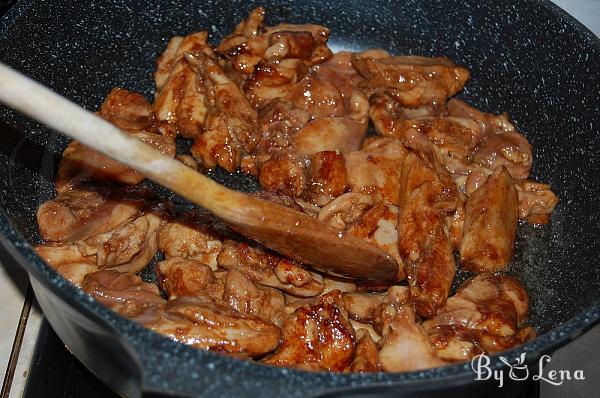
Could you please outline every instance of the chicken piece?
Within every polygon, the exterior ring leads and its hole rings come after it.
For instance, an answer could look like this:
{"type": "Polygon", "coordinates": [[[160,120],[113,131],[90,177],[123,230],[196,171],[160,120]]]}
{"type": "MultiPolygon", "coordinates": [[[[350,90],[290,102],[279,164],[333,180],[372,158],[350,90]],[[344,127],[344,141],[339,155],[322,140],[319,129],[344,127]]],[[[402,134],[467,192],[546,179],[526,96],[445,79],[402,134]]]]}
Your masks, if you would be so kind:
{"type": "Polygon", "coordinates": [[[374,323],[379,308],[386,298],[386,294],[380,293],[346,292],[342,296],[343,304],[348,313],[350,318],[357,321],[365,323],[374,323]]]}
{"type": "Polygon", "coordinates": [[[336,117],[345,115],[347,113],[343,95],[333,82],[320,77],[316,72],[310,72],[295,85],[291,100],[297,108],[305,109],[309,112],[311,119],[317,119],[327,117],[336,117]]]}
{"type": "Polygon", "coordinates": [[[143,269],[151,260],[157,252],[157,234],[161,224],[161,219],[157,214],[148,213],[121,227],[113,231],[109,239],[104,242],[98,249],[97,256],[97,264],[100,269],[112,269],[121,272],[135,273],[143,269]]]}
{"type": "Polygon", "coordinates": [[[193,156],[199,158],[205,167],[212,168],[218,165],[231,173],[239,166],[243,155],[251,153],[255,148],[259,135],[257,123],[258,115],[239,88],[224,72],[215,60],[202,52],[185,54],[185,58],[202,83],[202,89],[205,94],[208,111],[205,124],[205,132],[197,138],[191,150],[193,156]]]}
{"type": "Polygon", "coordinates": [[[341,292],[353,292],[357,290],[357,286],[354,280],[346,278],[334,276],[325,274],[323,275],[324,283],[324,289],[321,295],[324,295],[334,290],[337,290],[341,292]]]}
{"type": "Polygon", "coordinates": [[[261,286],[254,283],[238,270],[232,269],[227,271],[225,278],[225,285],[223,299],[226,302],[233,308],[243,314],[255,316],[266,321],[271,321],[282,311],[285,304],[284,297],[281,291],[273,288],[261,286]]]}
{"type": "Polygon", "coordinates": [[[349,192],[342,195],[336,198],[324,206],[319,212],[317,216],[319,220],[328,224],[339,231],[344,231],[348,226],[361,218],[367,209],[373,207],[374,203],[372,196],[367,194],[349,192]]]}
{"type": "Polygon", "coordinates": [[[157,264],[156,272],[161,287],[167,294],[170,301],[179,297],[205,295],[215,298],[223,298],[224,284],[216,279],[210,267],[199,261],[186,259],[179,257],[172,257],[157,264]]]}
{"type": "Polygon", "coordinates": [[[518,219],[517,208],[517,194],[511,177],[506,169],[502,165],[489,177],[483,185],[470,195],[466,204],[463,237],[460,248],[460,257],[461,267],[472,272],[493,272],[503,269],[512,258],[513,248],[518,219]]]}
{"type": "Polygon", "coordinates": [[[524,180],[518,180],[514,181],[518,199],[518,209],[519,219],[528,221],[533,224],[547,224],[549,221],[549,215],[553,212],[554,208],[558,202],[558,198],[551,190],[549,185],[540,183],[528,179],[524,180]]]}
{"type": "Polygon", "coordinates": [[[395,280],[397,282],[405,279],[405,273],[401,257],[398,251],[398,233],[397,229],[398,221],[398,207],[382,203],[379,203],[374,206],[365,212],[361,218],[346,229],[348,233],[373,243],[378,247],[390,254],[396,261],[399,265],[397,274],[395,280]]]}
{"type": "MultiPolygon", "coordinates": [[[[253,72],[243,86],[244,93],[250,102],[256,109],[261,110],[269,104],[269,103],[280,99],[285,102],[289,102],[289,98],[297,97],[302,95],[298,82],[303,81],[308,71],[307,65],[298,59],[285,59],[280,61],[262,61],[256,65],[253,72]]],[[[307,104],[301,103],[295,108],[308,110],[307,104]]]]}
{"type": "Polygon", "coordinates": [[[199,223],[200,220],[186,219],[182,219],[163,225],[158,232],[158,248],[164,253],[167,258],[174,257],[181,257],[186,259],[199,261],[210,266],[213,271],[217,271],[217,257],[222,248],[222,244],[221,237],[211,229],[206,226],[199,223]]]}
{"type": "Polygon", "coordinates": [[[207,42],[208,32],[197,32],[184,37],[175,36],[171,39],[166,50],[158,59],[155,77],[157,92],[153,107],[154,112],[160,124],[159,129],[163,135],[174,137],[179,134],[187,138],[195,138],[204,131],[204,124],[208,112],[206,95],[202,89],[200,81],[184,57],[186,53],[204,53],[209,56],[214,56],[207,42]]]}
{"type": "Polygon", "coordinates": [[[448,116],[470,119],[478,123],[482,131],[483,136],[489,136],[495,134],[507,133],[517,131],[510,121],[507,114],[495,115],[482,112],[472,107],[463,101],[456,98],[450,98],[446,105],[446,112],[448,116]]]}
{"type": "Polygon", "coordinates": [[[40,205],[36,215],[41,235],[44,240],[53,242],[72,243],[80,239],[110,231],[121,225],[136,215],[141,209],[144,204],[143,197],[144,191],[112,190],[101,188],[82,187],[75,190],[60,193],[57,197],[40,205]]]}
{"type": "Polygon", "coordinates": [[[399,205],[399,182],[403,163],[408,151],[400,141],[394,138],[371,137],[367,139],[360,150],[345,155],[349,186],[352,192],[372,195],[376,202],[382,201],[389,204],[399,205]]]}
{"type": "Polygon", "coordinates": [[[276,349],[281,335],[279,327],[255,317],[242,314],[219,300],[204,296],[191,297],[187,296],[168,301],[164,306],[155,307],[132,319],[150,329],[172,339],[198,348],[229,353],[245,354],[252,357],[262,355],[276,349]]]}
{"type": "Polygon", "coordinates": [[[301,156],[305,155],[309,155],[324,151],[338,151],[345,155],[350,153],[359,149],[367,131],[368,121],[366,117],[362,120],[357,121],[353,118],[344,116],[344,117],[331,117],[317,119],[310,122],[296,133],[293,137],[293,146],[295,153],[301,156]]]}
{"type": "Polygon", "coordinates": [[[476,356],[485,352],[476,333],[466,328],[459,325],[441,325],[427,331],[437,357],[445,361],[452,362],[463,362],[468,361],[476,356]]]}
{"type": "Polygon", "coordinates": [[[386,319],[382,339],[380,343],[379,360],[382,370],[390,372],[415,371],[444,365],[446,363],[438,357],[433,349],[432,344],[427,334],[422,326],[416,323],[414,311],[410,301],[393,301],[381,311],[386,319]]]}
{"type": "Polygon", "coordinates": [[[139,276],[127,273],[123,273],[113,270],[104,270],[96,272],[90,273],[84,276],[82,281],[81,288],[101,303],[123,316],[132,317],[142,313],[150,307],[160,305],[164,303],[164,299],[160,297],[158,289],[156,285],[149,283],[144,283],[139,276]]]}
{"type": "Polygon", "coordinates": [[[385,93],[389,95],[403,106],[414,108],[425,105],[430,106],[434,109],[443,107],[447,99],[461,90],[464,86],[469,77],[469,70],[455,65],[447,57],[436,57],[404,56],[375,59],[368,57],[362,57],[357,55],[352,58],[353,65],[365,79],[361,84],[368,96],[374,93],[380,94],[385,93]]]}
{"type": "Polygon", "coordinates": [[[375,372],[380,371],[380,366],[378,356],[378,349],[369,332],[364,329],[359,329],[357,332],[357,341],[353,358],[349,370],[353,372],[375,372]]]}
{"type": "MultiPolygon", "coordinates": [[[[444,308],[433,318],[422,323],[426,330],[434,336],[444,332],[446,341],[456,337],[461,345],[465,346],[465,341],[471,341],[472,346],[469,350],[474,355],[479,349],[491,353],[502,351],[522,343],[532,336],[532,330],[524,324],[528,313],[529,301],[527,294],[522,284],[514,278],[506,275],[499,275],[481,274],[465,282],[460,286],[455,295],[449,298],[444,308]]],[[[453,361],[463,358],[460,354],[454,353],[453,361]]],[[[445,353],[450,355],[453,350],[449,350],[445,353]]],[[[443,344],[441,348],[447,349],[443,344]]]]}
{"type": "Polygon", "coordinates": [[[308,306],[302,306],[295,310],[291,316],[285,319],[282,327],[283,341],[274,353],[263,360],[265,363],[282,366],[292,366],[317,370],[342,371],[351,363],[354,351],[355,341],[354,331],[347,318],[336,304],[326,301],[308,306]]]}
{"type": "Polygon", "coordinates": [[[500,166],[504,166],[513,178],[518,179],[524,179],[529,177],[532,165],[532,150],[531,146],[525,137],[521,134],[517,132],[507,132],[507,133],[492,135],[487,137],[478,147],[473,154],[473,162],[494,171],[500,166]]]}
{"type": "Polygon", "coordinates": [[[52,267],[56,269],[59,265],[73,263],[96,265],[97,260],[95,255],[89,255],[81,252],[78,245],[74,244],[67,244],[63,245],[59,244],[48,244],[44,245],[39,245],[34,247],[38,255],[52,267]]]}
{"type": "Polygon", "coordinates": [[[405,267],[406,277],[409,283],[416,310],[421,316],[430,317],[443,306],[449,294],[456,267],[450,242],[446,232],[447,219],[456,209],[458,197],[453,181],[448,185],[447,181],[450,177],[443,177],[414,153],[409,153],[402,168],[400,187],[401,201],[398,222],[398,248],[405,267]]]}
{"type": "Polygon", "coordinates": [[[320,294],[324,288],[323,278],[318,274],[307,270],[291,260],[268,253],[258,247],[254,247],[244,243],[237,243],[229,240],[224,242],[223,249],[217,258],[218,265],[227,269],[236,269],[243,273],[249,279],[262,285],[279,289],[285,292],[301,297],[312,297],[320,294]]]}
{"type": "Polygon", "coordinates": [[[344,156],[336,151],[323,151],[310,156],[310,162],[307,172],[307,198],[318,206],[324,206],[332,200],[345,192],[347,187],[347,174],[345,164],[344,156]]]}
{"type": "Polygon", "coordinates": [[[110,92],[99,110],[99,115],[104,119],[112,123],[120,129],[130,132],[137,132],[141,131],[154,132],[154,118],[151,105],[142,95],[122,88],[115,87],[110,92]]]}
{"type": "Polygon", "coordinates": [[[79,263],[73,262],[71,263],[66,263],[53,266],[58,273],[76,286],[81,288],[84,279],[86,275],[99,271],[99,270],[94,264],[84,263],[79,263]]]}
{"type": "Polygon", "coordinates": [[[259,172],[259,181],[263,189],[279,194],[289,196],[295,198],[300,197],[304,194],[307,185],[305,165],[302,159],[292,154],[280,154],[272,158],[268,161],[264,163],[259,172]]]}
{"type": "Polygon", "coordinates": [[[329,30],[323,26],[315,25],[301,25],[281,24],[273,27],[261,28],[264,18],[264,10],[261,6],[251,11],[246,20],[237,25],[233,33],[225,38],[215,50],[229,59],[234,70],[243,75],[247,76],[253,73],[257,64],[263,60],[282,60],[288,58],[294,58],[301,59],[308,67],[321,62],[331,57],[331,52],[327,47],[326,43],[329,36],[329,30]]]}

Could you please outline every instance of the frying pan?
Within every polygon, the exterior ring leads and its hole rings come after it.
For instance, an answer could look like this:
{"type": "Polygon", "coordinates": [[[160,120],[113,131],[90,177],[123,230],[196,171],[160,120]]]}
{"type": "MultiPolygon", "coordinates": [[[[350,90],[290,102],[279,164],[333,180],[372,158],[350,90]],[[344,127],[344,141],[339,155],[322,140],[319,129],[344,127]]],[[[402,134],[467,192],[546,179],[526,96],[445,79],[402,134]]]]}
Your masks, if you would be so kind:
{"type": "MultiPolygon", "coordinates": [[[[268,24],[312,22],[331,27],[333,50],[383,47],[397,54],[445,55],[472,70],[472,79],[460,96],[483,111],[498,113],[506,111],[534,146],[534,178],[550,184],[561,200],[548,226],[539,229],[526,225],[519,227],[515,258],[509,269],[525,283],[532,300],[530,320],[540,337],[502,354],[511,361],[524,352],[530,363],[571,341],[600,320],[600,269],[596,258],[600,252],[600,213],[595,205],[600,187],[600,114],[596,108],[600,101],[600,40],[567,14],[547,1],[514,2],[510,0],[402,1],[366,1],[305,0],[294,2],[264,1],[268,24]]],[[[6,108],[0,108],[0,241],[10,255],[28,271],[41,308],[63,342],[98,377],[117,392],[134,397],[148,391],[191,396],[358,396],[432,396],[468,386],[471,395],[496,386],[476,380],[469,364],[459,364],[418,372],[383,374],[345,374],[310,372],[265,366],[199,350],[171,341],[113,313],[73,286],[42,262],[29,243],[39,241],[34,213],[39,204],[53,197],[53,179],[66,139],[6,108]]],[[[255,6],[254,1],[160,1],[82,0],[77,2],[20,0],[0,22],[0,59],[90,109],[96,109],[113,86],[121,86],[153,98],[153,64],[171,36],[207,29],[214,44],[255,6]]],[[[246,190],[256,189],[255,181],[217,171],[211,175],[226,185],[246,190]]],[[[497,355],[490,358],[492,370],[503,366],[497,355]]]]}

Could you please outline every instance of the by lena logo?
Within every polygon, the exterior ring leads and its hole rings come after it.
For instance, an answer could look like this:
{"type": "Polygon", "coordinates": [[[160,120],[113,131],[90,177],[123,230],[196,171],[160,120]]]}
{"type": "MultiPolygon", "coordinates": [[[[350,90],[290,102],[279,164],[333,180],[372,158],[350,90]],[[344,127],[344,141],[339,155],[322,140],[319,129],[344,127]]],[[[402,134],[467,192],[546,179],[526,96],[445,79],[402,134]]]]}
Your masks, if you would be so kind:
{"type": "Polygon", "coordinates": [[[492,370],[490,367],[491,360],[487,355],[483,354],[478,355],[471,360],[471,367],[476,375],[475,380],[488,380],[493,379],[498,382],[498,388],[503,388],[506,376],[509,380],[519,381],[527,380],[531,375],[531,379],[537,381],[543,381],[556,386],[561,385],[566,381],[575,380],[585,380],[583,370],[576,370],[572,372],[569,370],[551,370],[544,373],[544,365],[551,361],[551,357],[548,355],[541,356],[538,363],[537,373],[530,372],[525,360],[527,353],[523,353],[512,363],[506,358],[500,355],[499,360],[508,367],[508,373],[506,373],[507,369],[504,368],[492,370]]]}

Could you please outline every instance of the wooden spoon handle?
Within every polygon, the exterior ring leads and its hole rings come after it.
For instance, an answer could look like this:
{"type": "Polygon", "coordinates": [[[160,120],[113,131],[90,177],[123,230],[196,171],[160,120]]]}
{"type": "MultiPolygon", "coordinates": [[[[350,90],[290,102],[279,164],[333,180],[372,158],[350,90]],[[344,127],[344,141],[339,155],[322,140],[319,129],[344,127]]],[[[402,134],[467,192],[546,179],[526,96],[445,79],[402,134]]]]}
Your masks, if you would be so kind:
{"type": "Polygon", "coordinates": [[[163,154],[144,143],[122,132],[112,124],[29,78],[0,63],[0,101],[45,124],[141,172],[147,177],[191,200],[222,218],[230,217],[231,197],[243,200],[244,195],[228,189],[186,166],[182,163],[163,154]],[[224,196],[228,197],[226,201],[218,199],[224,196]]]}

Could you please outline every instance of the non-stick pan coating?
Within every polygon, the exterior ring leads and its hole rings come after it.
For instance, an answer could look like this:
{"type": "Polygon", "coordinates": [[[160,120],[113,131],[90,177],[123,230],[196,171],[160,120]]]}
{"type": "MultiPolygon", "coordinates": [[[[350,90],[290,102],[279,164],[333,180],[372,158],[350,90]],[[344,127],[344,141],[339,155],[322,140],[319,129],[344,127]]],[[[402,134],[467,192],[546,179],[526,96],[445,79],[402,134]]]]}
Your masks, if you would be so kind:
{"type": "MultiPolygon", "coordinates": [[[[266,1],[82,1],[74,2],[21,0],[0,23],[0,59],[94,111],[113,86],[121,86],[153,98],[153,64],[171,36],[207,29],[214,44],[258,3],[267,9],[267,23],[321,23],[332,29],[330,44],[334,50],[380,47],[396,54],[446,55],[473,72],[461,97],[482,110],[495,113],[507,112],[519,130],[529,139],[534,149],[534,178],[550,184],[560,201],[548,227],[521,226],[512,271],[524,282],[532,298],[530,321],[542,337],[509,353],[530,352],[531,358],[565,343],[599,320],[600,274],[597,257],[600,252],[600,213],[596,207],[600,186],[600,112],[600,41],[573,19],[548,2],[478,1],[310,1],[288,2],[266,1]]],[[[34,214],[38,205],[54,195],[52,179],[67,140],[9,110],[0,107],[0,205],[0,230],[5,236],[2,241],[34,277],[35,292],[60,336],[89,367],[118,389],[131,393],[143,382],[146,388],[205,394],[227,391],[236,395],[253,395],[258,388],[265,395],[302,396],[336,386],[398,381],[409,387],[409,380],[440,380],[444,377],[473,377],[465,364],[430,371],[387,375],[341,375],[303,372],[259,366],[191,349],[148,332],[97,304],[65,282],[38,259],[24,241],[35,242],[38,238],[34,214]],[[96,327],[102,329],[103,336],[125,336],[112,341],[118,348],[103,347],[94,353],[85,334],[96,327]],[[132,363],[110,374],[102,369],[125,358],[132,363]],[[91,320],[90,327],[71,327],[82,319],[91,320]]],[[[244,190],[254,185],[242,177],[217,173],[224,183],[244,190]]]]}

